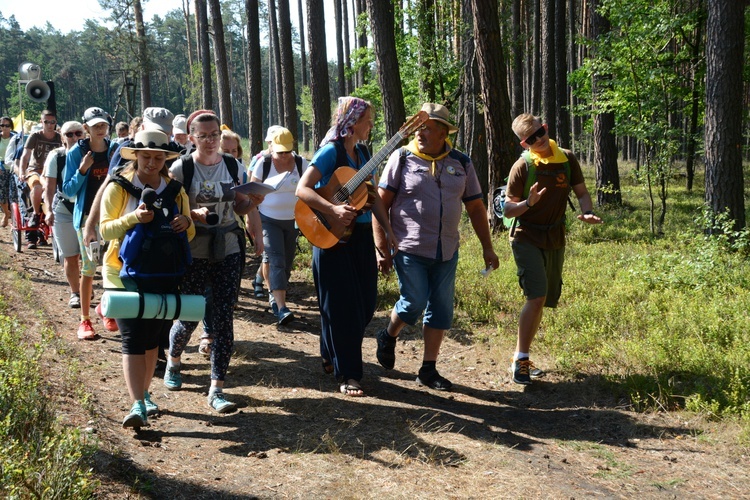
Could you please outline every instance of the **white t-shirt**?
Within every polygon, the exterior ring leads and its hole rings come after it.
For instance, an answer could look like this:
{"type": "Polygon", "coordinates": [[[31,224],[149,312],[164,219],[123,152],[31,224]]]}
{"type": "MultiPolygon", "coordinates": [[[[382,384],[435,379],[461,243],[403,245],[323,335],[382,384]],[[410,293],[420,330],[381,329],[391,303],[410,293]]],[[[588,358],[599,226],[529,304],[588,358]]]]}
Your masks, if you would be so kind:
{"type": "MultiPolygon", "coordinates": [[[[266,195],[263,201],[258,208],[261,214],[267,217],[279,220],[290,220],[294,219],[294,209],[297,199],[295,192],[300,179],[300,175],[295,162],[290,173],[277,188],[277,190],[266,195]]],[[[263,172],[263,158],[256,163],[254,175],[260,178],[263,172]]],[[[279,174],[272,160],[269,171],[268,178],[272,177],[279,174]]],[[[307,160],[302,157],[302,172],[304,172],[308,165],[307,160]]]]}

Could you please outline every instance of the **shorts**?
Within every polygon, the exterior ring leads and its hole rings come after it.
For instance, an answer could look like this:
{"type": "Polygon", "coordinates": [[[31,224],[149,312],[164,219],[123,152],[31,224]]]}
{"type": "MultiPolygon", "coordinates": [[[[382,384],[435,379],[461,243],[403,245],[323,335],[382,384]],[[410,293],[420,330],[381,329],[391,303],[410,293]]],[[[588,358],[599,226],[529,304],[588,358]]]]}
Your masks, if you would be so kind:
{"type": "Polygon", "coordinates": [[[400,293],[400,297],[394,308],[400,319],[411,325],[415,325],[420,315],[424,312],[423,325],[440,330],[447,330],[451,328],[454,310],[455,278],[458,259],[458,250],[449,261],[445,261],[417,256],[400,251],[393,258],[394,266],[398,276],[400,293]]]}
{"type": "Polygon", "coordinates": [[[545,307],[555,308],[560,298],[563,284],[562,276],[565,248],[550,250],[544,250],[528,243],[519,242],[512,240],[511,246],[517,269],[519,284],[522,289],[527,300],[531,300],[540,297],[546,297],[545,307]]]}
{"type": "Polygon", "coordinates": [[[61,256],[65,258],[76,256],[81,253],[77,232],[73,225],[73,216],[63,204],[59,203],[55,211],[53,235],[61,256]]]}
{"type": "Polygon", "coordinates": [[[27,171],[25,180],[29,188],[29,189],[33,189],[37,185],[41,185],[41,181],[39,173],[34,171],[27,171]]]}

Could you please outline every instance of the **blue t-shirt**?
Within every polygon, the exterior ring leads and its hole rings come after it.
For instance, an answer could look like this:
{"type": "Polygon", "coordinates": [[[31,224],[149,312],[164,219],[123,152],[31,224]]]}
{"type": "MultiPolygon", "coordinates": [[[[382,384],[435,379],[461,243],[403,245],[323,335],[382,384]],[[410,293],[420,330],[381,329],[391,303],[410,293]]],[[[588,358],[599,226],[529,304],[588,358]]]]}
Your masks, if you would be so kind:
{"type": "MultiPolygon", "coordinates": [[[[324,186],[329,182],[331,177],[338,166],[337,161],[338,154],[334,143],[328,143],[316,152],[309,165],[314,166],[321,172],[322,177],[315,187],[317,189],[324,186]]],[[[357,170],[366,164],[367,160],[362,153],[359,148],[355,148],[359,157],[359,166],[355,165],[355,161],[346,154],[347,158],[348,166],[357,170]]],[[[372,219],[372,212],[369,210],[355,218],[357,223],[370,223],[372,219]]]]}

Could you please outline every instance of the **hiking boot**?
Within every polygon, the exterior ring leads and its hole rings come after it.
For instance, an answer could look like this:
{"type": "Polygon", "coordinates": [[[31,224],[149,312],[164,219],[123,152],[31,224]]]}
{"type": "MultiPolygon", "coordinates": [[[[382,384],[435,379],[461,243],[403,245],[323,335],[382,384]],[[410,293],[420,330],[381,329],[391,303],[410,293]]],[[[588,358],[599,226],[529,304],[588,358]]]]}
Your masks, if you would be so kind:
{"type": "Polygon", "coordinates": [[[376,356],[379,363],[386,369],[393,369],[395,362],[395,349],[397,338],[389,335],[387,329],[383,328],[377,332],[377,347],[376,356]]]}
{"type": "Polygon", "coordinates": [[[159,411],[159,407],[151,399],[150,395],[148,391],[144,391],[144,397],[143,401],[145,406],[147,416],[156,415],[159,411]]]}
{"type": "Polygon", "coordinates": [[[101,306],[101,302],[96,306],[95,310],[101,321],[105,327],[105,329],[111,332],[115,332],[119,330],[118,326],[115,319],[105,317],[102,313],[101,306]]]}
{"type": "Polygon", "coordinates": [[[424,385],[434,390],[441,391],[449,391],[452,387],[452,383],[447,379],[441,376],[435,368],[427,370],[420,369],[416,380],[420,385],[424,385]]]}
{"type": "Polygon", "coordinates": [[[180,390],[182,385],[181,369],[181,365],[175,366],[171,366],[168,362],[165,370],[164,379],[163,383],[167,389],[173,391],[180,390]]]}
{"type": "Polygon", "coordinates": [[[293,313],[286,307],[282,307],[278,312],[277,316],[278,320],[278,325],[281,326],[285,325],[292,321],[294,317],[293,313]]]}
{"type": "Polygon", "coordinates": [[[236,404],[228,401],[224,397],[224,393],[220,391],[216,391],[212,393],[210,391],[207,400],[209,406],[221,414],[228,413],[236,410],[236,404]]]}
{"type": "Polygon", "coordinates": [[[90,319],[83,319],[80,324],[77,332],[77,336],[79,340],[96,340],[97,336],[94,330],[90,319]]]}
{"type": "Polygon", "coordinates": [[[144,426],[148,426],[146,406],[143,401],[135,401],[129,414],[124,419],[122,424],[123,428],[133,428],[137,430],[144,426]]]}
{"type": "Polygon", "coordinates": [[[81,306],[81,302],[80,295],[77,293],[71,293],[68,305],[71,308],[80,308],[81,306]]]}
{"type": "Polygon", "coordinates": [[[513,382],[523,385],[529,385],[532,383],[530,373],[531,363],[529,358],[522,358],[520,359],[514,359],[509,370],[511,373],[513,382]]]}

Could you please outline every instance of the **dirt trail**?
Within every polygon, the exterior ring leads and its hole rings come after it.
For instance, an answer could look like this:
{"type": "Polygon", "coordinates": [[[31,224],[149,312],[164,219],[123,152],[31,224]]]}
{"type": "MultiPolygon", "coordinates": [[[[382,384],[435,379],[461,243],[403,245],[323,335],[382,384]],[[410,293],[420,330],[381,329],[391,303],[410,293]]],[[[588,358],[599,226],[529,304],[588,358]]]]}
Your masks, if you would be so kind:
{"type": "Polygon", "coordinates": [[[655,497],[738,498],[750,495],[748,450],[737,445],[737,430],[730,423],[712,424],[687,414],[640,414],[625,410],[617,394],[603,393],[596,377],[582,374],[571,380],[553,372],[527,389],[508,382],[504,361],[498,365],[487,345],[446,340],[440,359],[440,372],[456,384],[453,393],[439,393],[418,386],[414,379],[421,360],[421,339],[410,333],[398,343],[396,369],[386,373],[376,362],[374,332],[383,326],[386,311],[377,312],[364,343],[366,399],[340,396],[332,376],[323,374],[318,353],[318,325],[315,296],[311,285],[295,277],[289,303],[298,319],[286,327],[276,327],[265,303],[252,297],[249,277],[258,263],[249,264],[235,321],[236,352],[227,379],[226,393],[241,408],[234,414],[219,416],[207,408],[208,363],[197,351],[196,337],[183,358],[184,390],[177,392],[165,391],[159,371],[151,390],[162,411],[141,433],[121,429],[120,422],[130,406],[122,375],[119,338],[94,321],[101,340],[81,343],[74,338],[79,312],[67,308],[68,292],[61,266],[54,264],[49,247],[14,255],[8,233],[0,243],[3,292],[24,322],[45,322],[67,342],[68,350],[48,356],[53,386],[62,404],[62,420],[89,430],[102,444],[94,466],[102,483],[101,498],[298,498],[321,497],[360,498],[655,497]],[[17,284],[12,271],[24,273],[34,290],[35,308],[12,290],[17,284]],[[91,411],[76,403],[78,383],[91,395],[91,411]],[[69,360],[76,360],[79,375],[70,380],[69,360]]]}

